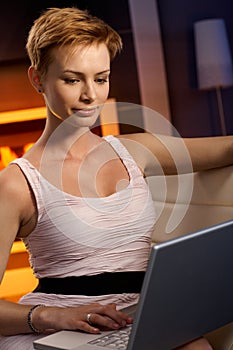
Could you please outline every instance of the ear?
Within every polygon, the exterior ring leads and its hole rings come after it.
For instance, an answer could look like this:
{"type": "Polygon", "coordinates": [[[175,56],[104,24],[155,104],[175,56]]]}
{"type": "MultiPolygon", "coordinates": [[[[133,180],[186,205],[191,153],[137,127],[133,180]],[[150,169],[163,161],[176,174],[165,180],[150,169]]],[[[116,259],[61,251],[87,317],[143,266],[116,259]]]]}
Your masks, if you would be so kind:
{"type": "Polygon", "coordinates": [[[30,66],[28,70],[28,76],[30,81],[32,85],[39,93],[43,93],[43,87],[41,82],[41,78],[39,72],[32,66],[30,66]]]}

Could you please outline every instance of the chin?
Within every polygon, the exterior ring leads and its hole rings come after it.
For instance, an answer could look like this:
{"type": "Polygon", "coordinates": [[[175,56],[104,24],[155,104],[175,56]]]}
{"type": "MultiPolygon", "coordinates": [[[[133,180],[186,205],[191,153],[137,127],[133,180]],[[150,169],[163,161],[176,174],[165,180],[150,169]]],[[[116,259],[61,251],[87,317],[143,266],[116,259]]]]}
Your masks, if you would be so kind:
{"type": "Polygon", "coordinates": [[[80,127],[86,127],[90,128],[94,126],[98,118],[98,115],[85,117],[81,117],[76,115],[73,115],[71,116],[65,120],[67,123],[73,125],[71,126],[80,127]]]}

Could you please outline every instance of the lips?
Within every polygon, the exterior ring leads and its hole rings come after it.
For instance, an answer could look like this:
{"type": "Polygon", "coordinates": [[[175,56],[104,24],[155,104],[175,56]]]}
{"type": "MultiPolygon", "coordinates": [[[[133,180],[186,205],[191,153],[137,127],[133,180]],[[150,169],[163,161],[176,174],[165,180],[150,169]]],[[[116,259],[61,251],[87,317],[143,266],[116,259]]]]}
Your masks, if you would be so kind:
{"type": "Polygon", "coordinates": [[[98,112],[98,108],[96,107],[94,108],[78,109],[72,109],[73,113],[79,116],[84,117],[88,117],[92,116],[98,112]]]}

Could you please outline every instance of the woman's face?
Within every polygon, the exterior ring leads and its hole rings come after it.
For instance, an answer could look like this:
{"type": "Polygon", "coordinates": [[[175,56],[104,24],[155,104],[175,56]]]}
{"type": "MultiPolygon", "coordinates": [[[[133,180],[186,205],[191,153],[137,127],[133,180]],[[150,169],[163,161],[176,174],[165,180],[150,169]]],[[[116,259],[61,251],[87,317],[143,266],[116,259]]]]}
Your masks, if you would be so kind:
{"type": "Polygon", "coordinates": [[[47,73],[42,83],[46,103],[49,110],[49,115],[53,115],[62,120],[67,119],[72,114],[76,125],[89,127],[94,124],[99,114],[101,107],[108,97],[109,89],[110,61],[109,53],[105,44],[93,44],[89,46],[78,46],[75,48],[68,46],[54,48],[51,53],[52,57],[52,61],[49,66],[47,73]]]}

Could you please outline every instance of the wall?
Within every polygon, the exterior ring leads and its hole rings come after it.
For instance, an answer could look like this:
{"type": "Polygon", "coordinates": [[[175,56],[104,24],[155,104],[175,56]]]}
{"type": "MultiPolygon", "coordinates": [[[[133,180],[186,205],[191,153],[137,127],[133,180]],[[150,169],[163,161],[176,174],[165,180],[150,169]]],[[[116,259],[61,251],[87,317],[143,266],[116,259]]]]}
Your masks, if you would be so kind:
{"type": "MultiPolygon", "coordinates": [[[[182,136],[203,136],[216,135],[220,134],[220,127],[218,117],[217,101],[215,91],[206,92],[197,90],[193,33],[193,23],[198,20],[210,18],[221,18],[225,19],[227,29],[232,53],[233,53],[233,39],[232,2],[228,0],[197,0],[193,1],[181,0],[157,0],[158,4],[166,65],[170,103],[173,124],[182,136]]],[[[223,90],[223,101],[228,133],[233,133],[233,87],[223,90]]]]}
{"type": "MultiPolygon", "coordinates": [[[[27,79],[26,71],[28,66],[24,46],[27,32],[32,22],[45,7],[58,6],[66,6],[78,4],[79,8],[87,8],[92,13],[104,19],[121,34],[124,44],[124,49],[120,56],[114,61],[112,69],[112,87],[109,95],[116,97],[118,101],[140,104],[140,96],[134,50],[134,46],[129,13],[128,2],[124,0],[113,1],[103,0],[96,2],[92,0],[48,0],[44,2],[35,2],[32,7],[30,2],[25,1],[12,3],[0,2],[0,31],[5,34],[0,37],[0,111],[12,109],[39,106],[43,105],[43,100],[31,87],[27,79]]],[[[228,31],[231,47],[233,47],[233,28],[231,2],[227,0],[197,0],[193,1],[179,0],[157,0],[160,18],[167,75],[171,116],[173,124],[182,136],[199,136],[216,135],[220,133],[220,128],[218,118],[217,102],[215,92],[205,92],[197,90],[193,36],[193,22],[205,18],[220,17],[225,19],[228,31]]],[[[233,88],[223,90],[223,97],[228,133],[233,133],[233,88]]],[[[35,127],[29,123],[24,127],[29,130],[35,127]]],[[[144,125],[139,115],[137,125],[144,125]]],[[[147,5],[147,0],[143,3],[147,5]]]]}
{"type": "Polygon", "coordinates": [[[170,108],[168,96],[166,73],[160,29],[160,25],[157,6],[155,0],[147,0],[146,4],[140,0],[128,0],[130,12],[131,24],[133,35],[134,43],[140,93],[143,116],[144,130],[148,132],[171,135],[172,131],[170,120],[170,108]]]}
{"type": "MultiPolygon", "coordinates": [[[[111,84],[110,97],[116,97],[117,101],[140,104],[140,95],[138,86],[136,62],[134,52],[134,47],[127,0],[119,0],[110,4],[108,0],[98,0],[98,2],[90,0],[46,0],[46,2],[37,2],[32,4],[26,1],[11,3],[1,2],[0,7],[0,32],[5,34],[0,37],[0,111],[20,109],[43,106],[44,102],[40,95],[31,87],[27,77],[27,70],[29,63],[26,55],[25,46],[26,37],[29,29],[34,19],[38,17],[39,13],[47,7],[53,7],[76,6],[82,9],[88,9],[90,13],[103,19],[119,32],[122,37],[124,47],[122,53],[116,58],[112,64],[111,84]]],[[[12,125],[7,128],[0,125],[0,136],[8,132],[13,133],[18,131],[19,125],[12,125]]],[[[19,126],[26,131],[30,131],[35,128],[43,128],[43,125],[37,125],[30,123],[19,126]]],[[[141,115],[138,115],[136,125],[143,126],[141,115]]],[[[126,131],[122,128],[122,132],[126,131]]]]}

